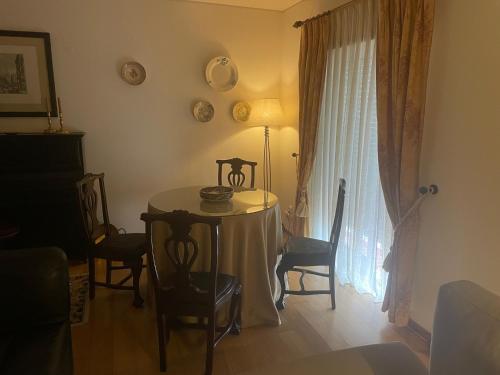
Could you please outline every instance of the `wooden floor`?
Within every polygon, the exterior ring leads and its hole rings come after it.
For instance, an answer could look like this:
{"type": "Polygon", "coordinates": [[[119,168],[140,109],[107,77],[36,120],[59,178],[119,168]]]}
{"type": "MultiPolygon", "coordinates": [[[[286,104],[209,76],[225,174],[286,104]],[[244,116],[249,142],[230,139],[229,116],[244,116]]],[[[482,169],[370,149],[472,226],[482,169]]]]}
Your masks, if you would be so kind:
{"type": "MultiPolygon", "coordinates": [[[[281,313],[282,325],[278,327],[258,327],[243,329],[240,336],[226,336],[216,349],[214,375],[232,375],[274,363],[287,362],[297,358],[353,346],[392,341],[404,341],[416,352],[425,364],[428,359],[426,345],[418,336],[406,329],[401,329],[387,323],[386,315],[380,312],[380,304],[373,303],[369,297],[357,294],[349,287],[337,287],[337,308],[334,312],[330,308],[329,296],[291,296],[287,298],[285,310],[281,313]]],[[[154,313],[148,305],[141,309],[132,308],[132,292],[109,290],[98,287],[95,300],[91,302],[88,324],[72,327],[75,375],[138,375],[159,374],[157,338],[154,313]]],[[[173,333],[168,349],[168,374],[176,375],[191,374],[203,374],[205,339],[202,331],[178,331],[173,333]]],[[[308,276],[311,287],[325,286],[326,279],[308,276]]],[[[80,273],[86,270],[85,266],[73,266],[70,273],[80,273]]],[[[146,278],[143,272],[142,283],[143,295],[146,295],[146,278]]],[[[98,274],[103,275],[103,264],[98,264],[98,274]]],[[[293,286],[296,280],[289,281],[293,286]]]]}

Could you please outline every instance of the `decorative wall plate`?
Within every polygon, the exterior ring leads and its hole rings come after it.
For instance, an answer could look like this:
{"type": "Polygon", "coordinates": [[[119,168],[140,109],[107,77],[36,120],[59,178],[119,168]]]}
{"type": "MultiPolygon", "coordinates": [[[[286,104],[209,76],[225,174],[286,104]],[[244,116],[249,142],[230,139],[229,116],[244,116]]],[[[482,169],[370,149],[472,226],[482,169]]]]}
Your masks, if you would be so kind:
{"type": "Polygon", "coordinates": [[[249,120],[250,115],[251,111],[251,107],[249,103],[245,102],[237,102],[233,107],[232,113],[234,120],[238,121],[239,122],[245,122],[249,120]]]}
{"type": "Polygon", "coordinates": [[[136,62],[129,62],[124,64],[123,65],[121,71],[121,75],[124,81],[132,85],[138,85],[144,82],[146,76],[146,72],[144,68],[140,63],[136,62]]]}
{"type": "Polygon", "coordinates": [[[197,121],[202,122],[208,122],[213,119],[214,113],[214,108],[212,104],[206,101],[199,101],[194,105],[193,110],[193,115],[197,121]]]}
{"type": "Polygon", "coordinates": [[[238,79],[238,71],[236,66],[230,58],[223,56],[219,56],[212,59],[207,65],[205,73],[207,82],[210,86],[216,90],[221,91],[227,91],[235,87],[237,83],[238,79]]]}

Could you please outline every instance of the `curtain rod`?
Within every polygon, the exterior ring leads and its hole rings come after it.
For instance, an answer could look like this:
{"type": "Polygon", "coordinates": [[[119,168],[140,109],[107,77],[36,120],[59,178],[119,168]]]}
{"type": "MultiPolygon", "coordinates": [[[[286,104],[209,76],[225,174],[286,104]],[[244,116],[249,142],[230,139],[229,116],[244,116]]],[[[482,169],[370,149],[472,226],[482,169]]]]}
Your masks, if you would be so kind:
{"type": "Polygon", "coordinates": [[[319,14],[313,17],[304,20],[300,20],[296,21],[293,25],[294,28],[299,28],[303,26],[306,23],[310,21],[327,15],[333,12],[341,9],[348,6],[352,5],[352,3],[359,1],[357,0],[351,0],[337,7],[319,14]]]}

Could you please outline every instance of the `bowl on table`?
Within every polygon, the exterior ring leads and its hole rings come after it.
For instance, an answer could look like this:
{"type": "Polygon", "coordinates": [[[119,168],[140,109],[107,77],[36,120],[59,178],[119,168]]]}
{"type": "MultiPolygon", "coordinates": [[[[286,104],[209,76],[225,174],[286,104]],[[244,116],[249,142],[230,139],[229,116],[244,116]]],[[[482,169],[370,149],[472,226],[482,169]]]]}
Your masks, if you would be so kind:
{"type": "Polygon", "coordinates": [[[199,193],[201,198],[206,201],[213,202],[222,202],[230,200],[233,196],[235,190],[231,187],[223,186],[214,186],[212,187],[207,187],[200,189],[199,193]]]}

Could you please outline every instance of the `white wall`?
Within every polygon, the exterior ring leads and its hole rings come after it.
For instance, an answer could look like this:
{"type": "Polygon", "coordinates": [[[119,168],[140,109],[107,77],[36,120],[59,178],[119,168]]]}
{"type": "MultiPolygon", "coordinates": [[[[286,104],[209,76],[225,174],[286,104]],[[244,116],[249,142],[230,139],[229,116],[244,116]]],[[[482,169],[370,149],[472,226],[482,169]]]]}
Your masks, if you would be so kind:
{"type": "MultiPolygon", "coordinates": [[[[167,0],[115,0],[111,1],[89,0],[1,0],[0,29],[43,31],[51,32],[57,95],[62,97],[66,124],[70,129],[87,132],[84,138],[87,171],[105,172],[112,222],[131,230],[144,229],[138,217],[147,207],[148,198],[156,192],[184,185],[216,184],[216,159],[236,156],[258,161],[262,167],[263,129],[248,128],[233,121],[230,114],[233,103],[239,100],[279,96],[281,60],[281,12],[167,0]],[[218,55],[227,55],[233,58],[239,69],[240,81],[235,89],[226,93],[215,92],[204,82],[204,67],[209,60],[218,55]],[[135,88],[123,82],[118,73],[119,65],[128,60],[137,60],[145,66],[148,76],[145,83],[135,88]],[[215,120],[207,124],[196,123],[191,114],[192,102],[198,98],[208,99],[215,105],[215,120]]],[[[0,131],[41,131],[46,125],[45,119],[0,119],[0,131]]],[[[278,155],[277,131],[272,130],[272,155],[278,155]]]]}
{"type": "Polygon", "coordinates": [[[499,72],[500,62],[500,2],[496,0],[469,1],[465,0],[438,0],[437,4],[430,70],[422,158],[422,184],[437,183],[442,191],[422,205],[418,257],[412,312],[412,317],[427,329],[431,329],[436,297],[439,286],[448,281],[459,279],[470,279],[500,295],[500,76],[499,72]]]}

